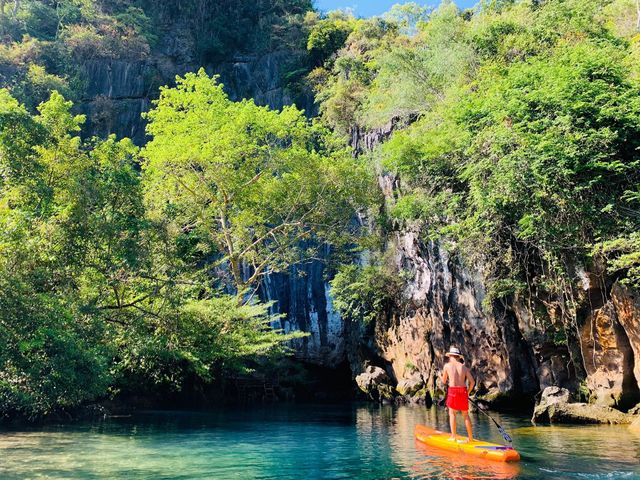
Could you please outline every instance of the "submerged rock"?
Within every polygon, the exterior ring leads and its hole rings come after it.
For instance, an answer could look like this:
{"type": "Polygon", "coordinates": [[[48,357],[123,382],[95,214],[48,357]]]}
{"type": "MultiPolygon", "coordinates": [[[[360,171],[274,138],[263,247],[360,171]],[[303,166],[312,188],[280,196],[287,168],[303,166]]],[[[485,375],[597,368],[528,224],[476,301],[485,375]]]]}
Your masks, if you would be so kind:
{"type": "Polygon", "coordinates": [[[633,420],[633,416],[606,406],[582,403],[570,403],[570,393],[567,389],[556,387],[548,387],[543,391],[541,399],[539,403],[535,408],[532,419],[533,424],[544,423],[596,424],[630,424],[633,420]]]}

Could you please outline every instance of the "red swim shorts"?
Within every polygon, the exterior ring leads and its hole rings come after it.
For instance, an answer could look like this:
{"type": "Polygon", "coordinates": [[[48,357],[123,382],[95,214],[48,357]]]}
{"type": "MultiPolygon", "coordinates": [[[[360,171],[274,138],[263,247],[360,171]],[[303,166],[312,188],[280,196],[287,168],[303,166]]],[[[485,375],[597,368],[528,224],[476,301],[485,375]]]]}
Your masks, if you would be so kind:
{"type": "Polygon", "coordinates": [[[461,411],[468,411],[468,392],[466,387],[449,387],[448,390],[446,402],[446,406],[454,410],[461,411]]]}

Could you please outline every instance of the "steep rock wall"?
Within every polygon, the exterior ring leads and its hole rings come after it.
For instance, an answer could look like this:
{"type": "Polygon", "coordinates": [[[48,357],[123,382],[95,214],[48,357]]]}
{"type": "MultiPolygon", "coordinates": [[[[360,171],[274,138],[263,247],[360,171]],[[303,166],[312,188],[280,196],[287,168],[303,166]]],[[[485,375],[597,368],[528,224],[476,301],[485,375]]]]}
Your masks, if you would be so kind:
{"type": "MultiPolygon", "coordinates": [[[[470,271],[435,242],[425,240],[428,226],[399,226],[388,234],[386,250],[393,258],[392,267],[407,280],[403,295],[394,314],[377,321],[374,328],[360,329],[359,344],[367,346],[365,355],[351,356],[353,373],[360,373],[371,363],[384,367],[392,381],[400,383],[409,382],[419,376],[432,392],[438,390],[437,374],[445,360],[444,354],[450,345],[456,345],[463,351],[486,399],[508,406],[518,399],[529,401],[539,392],[550,385],[563,387],[594,402],[626,409],[640,401],[640,295],[607,279],[600,268],[595,272],[576,271],[584,278],[574,300],[578,305],[567,319],[567,300],[538,293],[527,298],[515,297],[487,305],[481,270],[470,271]]],[[[356,155],[374,148],[389,137],[396,126],[395,121],[371,132],[354,129],[351,143],[356,155]]],[[[388,204],[393,204],[401,190],[401,178],[382,173],[379,184],[388,204]]]]}
{"type": "MultiPolygon", "coordinates": [[[[423,232],[416,227],[395,232],[386,247],[393,255],[393,267],[408,280],[396,313],[377,321],[374,333],[374,347],[389,375],[396,382],[407,381],[420,374],[430,391],[438,391],[437,373],[445,362],[444,354],[450,345],[459,346],[479,383],[479,394],[499,405],[508,406],[519,400],[529,400],[548,386],[561,386],[598,404],[626,409],[640,402],[640,295],[616,283],[610,288],[602,289],[599,283],[586,284],[581,296],[576,300],[582,305],[572,323],[577,331],[568,338],[556,339],[553,323],[562,321],[554,316],[556,305],[550,300],[513,298],[509,301],[485,305],[485,290],[480,272],[469,271],[435,242],[423,240],[423,232]],[[572,353],[567,345],[574,346],[572,353]]],[[[371,342],[364,336],[362,341],[371,342]]]]}
{"type": "Polygon", "coordinates": [[[539,390],[538,367],[531,347],[524,339],[519,329],[517,316],[506,310],[494,315],[486,315],[483,310],[484,288],[478,276],[464,269],[435,242],[421,240],[419,230],[397,232],[390,246],[394,254],[394,266],[410,278],[406,286],[403,301],[408,303],[406,309],[387,321],[380,321],[376,330],[376,340],[382,356],[391,366],[393,376],[398,380],[410,378],[417,371],[426,380],[429,390],[438,390],[437,375],[445,361],[445,354],[450,345],[456,345],[464,352],[469,366],[477,374],[480,392],[494,399],[503,396],[532,396],[539,390]]]}
{"type": "MultiPolygon", "coordinates": [[[[83,63],[82,70],[86,85],[84,100],[80,104],[80,109],[87,117],[84,134],[106,136],[113,133],[119,137],[131,137],[139,146],[145,143],[145,122],[140,115],[150,108],[152,100],[157,97],[159,86],[175,84],[175,76],[198,70],[201,66],[191,57],[186,57],[183,51],[178,58],[161,51],[145,59],[133,60],[96,59],[83,63]]],[[[230,97],[235,100],[253,98],[257,104],[279,109],[294,103],[294,99],[284,84],[284,67],[291,52],[280,51],[256,55],[239,55],[219,64],[203,66],[209,73],[218,75],[230,97]]],[[[297,98],[300,107],[311,113],[314,111],[313,98],[308,94],[297,98]]]]}
{"type": "Polygon", "coordinates": [[[268,275],[263,282],[260,294],[263,300],[273,303],[271,314],[285,314],[283,318],[274,322],[273,326],[287,332],[298,330],[310,333],[308,337],[294,341],[292,345],[298,359],[313,364],[335,368],[347,359],[347,326],[338,312],[334,309],[329,285],[325,276],[325,265],[317,260],[301,265],[292,266],[287,274],[279,273],[268,275]]]}

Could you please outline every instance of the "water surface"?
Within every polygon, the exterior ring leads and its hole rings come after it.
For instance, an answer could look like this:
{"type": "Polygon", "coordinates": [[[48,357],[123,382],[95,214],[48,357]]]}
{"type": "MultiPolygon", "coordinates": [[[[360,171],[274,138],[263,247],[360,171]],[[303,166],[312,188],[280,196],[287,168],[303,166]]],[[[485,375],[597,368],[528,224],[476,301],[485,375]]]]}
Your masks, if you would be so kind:
{"type": "MultiPolygon", "coordinates": [[[[416,423],[446,427],[446,412],[440,409],[378,407],[369,405],[323,406],[274,405],[244,409],[226,409],[214,412],[144,412],[128,418],[112,419],[100,422],[49,426],[43,428],[0,431],[0,479],[369,479],[569,479],[640,478],[640,437],[625,427],[606,426],[588,427],[532,427],[526,418],[495,415],[511,435],[523,458],[519,465],[506,465],[480,461],[441,452],[416,444],[412,431],[416,423]]],[[[481,415],[473,418],[479,438],[499,443],[502,438],[487,418],[481,415]]]]}

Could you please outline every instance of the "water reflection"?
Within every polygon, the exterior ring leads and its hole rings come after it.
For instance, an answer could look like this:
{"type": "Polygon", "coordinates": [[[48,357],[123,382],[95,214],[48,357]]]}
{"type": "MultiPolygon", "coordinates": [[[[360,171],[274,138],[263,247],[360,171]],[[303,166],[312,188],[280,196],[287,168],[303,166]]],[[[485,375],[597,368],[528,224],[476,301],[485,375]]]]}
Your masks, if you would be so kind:
{"type": "Polygon", "coordinates": [[[629,471],[630,464],[640,465],[640,437],[634,435],[632,431],[625,426],[609,425],[581,426],[544,426],[519,428],[514,432],[522,447],[522,453],[540,464],[542,471],[562,477],[578,471],[587,474],[593,478],[599,475],[606,475],[610,478],[620,478],[625,477],[640,478],[640,471],[629,471]],[[544,463],[539,460],[545,458],[553,460],[544,463]]]}
{"type": "Polygon", "coordinates": [[[459,480],[491,479],[502,480],[508,480],[517,478],[521,471],[518,464],[495,462],[477,458],[469,458],[450,452],[436,449],[415,441],[415,449],[426,457],[412,466],[412,472],[416,478],[449,478],[459,480]]]}

